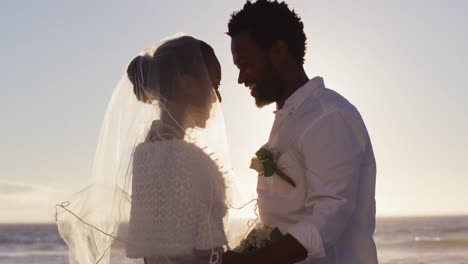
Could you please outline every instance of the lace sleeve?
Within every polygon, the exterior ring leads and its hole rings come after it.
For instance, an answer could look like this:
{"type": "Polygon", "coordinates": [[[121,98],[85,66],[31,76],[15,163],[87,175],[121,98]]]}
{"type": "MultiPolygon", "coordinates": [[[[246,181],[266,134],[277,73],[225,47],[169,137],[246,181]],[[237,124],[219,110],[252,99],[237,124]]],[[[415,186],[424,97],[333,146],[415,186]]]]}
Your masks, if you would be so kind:
{"type": "Polygon", "coordinates": [[[227,244],[227,241],[224,229],[223,218],[220,208],[212,208],[210,214],[209,208],[205,207],[204,210],[207,214],[202,215],[197,230],[197,234],[195,248],[197,250],[208,250],[212,248],[220,247],[227,244]],[[214,212],[219,211],[216,213],[214,212]]]}
{"type": "Polygon", "coordinates": [[[221,173],[216,165],[208,156],[200,155],[200,159],[198,163],[200,172],[202,175],[197,176],[201,179],[199,183],[203,182],[203,186],[198,187],[202,194],[200,204],[200,222],[198,223],[195,249],[200,250],[205,250],[222,246],[227,244],[227,240],[223,221],[227,212],[225,188],[225,183],[221,173]]]}

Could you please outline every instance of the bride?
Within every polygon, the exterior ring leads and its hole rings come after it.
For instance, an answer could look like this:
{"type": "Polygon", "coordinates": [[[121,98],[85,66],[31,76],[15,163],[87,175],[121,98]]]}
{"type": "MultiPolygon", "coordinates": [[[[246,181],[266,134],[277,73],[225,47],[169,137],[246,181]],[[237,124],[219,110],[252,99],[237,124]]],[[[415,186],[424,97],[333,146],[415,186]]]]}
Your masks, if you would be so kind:
{"type": "Polygon", "coordinates": [[[116,87],[106,112],[97,149],[90,186],[76,195],[73,199],[58,206],[57,221],[60,234],[70,249],[69,263],[107,263],[112,259],[116,261],[155,263],[221,263],[221,256],[224,249],[236,245],[248,228],[245,217],[237,208],[244,202],[236,186],[236,179],[230,168],[223,116],[219,105],[221,98],[218,88],[221,80],[221,67],[212,47],[204,42],[189,36],[177,36],[165,40],[146,49],[130,62],[126,74],[116,87]]]}

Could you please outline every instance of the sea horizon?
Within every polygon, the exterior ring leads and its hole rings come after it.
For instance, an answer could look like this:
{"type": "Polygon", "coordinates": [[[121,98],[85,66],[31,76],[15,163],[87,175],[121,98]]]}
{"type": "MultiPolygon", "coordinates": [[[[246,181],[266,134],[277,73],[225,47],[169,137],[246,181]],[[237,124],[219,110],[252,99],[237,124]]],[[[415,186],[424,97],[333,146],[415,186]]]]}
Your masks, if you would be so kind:
{"type": "MultiPolygon", "coordinates": [[[[463,214],[459,215],[411,216],[378,216],[374,236],[378,251],[379,263],[384,264],[468,264],[468,215],[463,214]]],[[[27,264],[33,263],[42,264],[63,264],[68,263],[68,248],[59,235],[55,221],[35,223],[0,223],[0,264],[27,264]]],[[[124,250],[113,250],[113,263],[132,263],[124,258],[124,250]]]]}
{"type": "MultiPolygon", "coordinates": [[[[417,215],[386,215],[376,216],[376,220],[388,219],[403,218],[435,218],[456,217],[468,217],[468,213],[463,213],[459,214],[453,213],[455,214],[439,214],[417,215]]],[[[56,224],[56,222],[54,221],[32,221],[30,222],[0,222],[0,225],[39,225],[56,224]]]]}

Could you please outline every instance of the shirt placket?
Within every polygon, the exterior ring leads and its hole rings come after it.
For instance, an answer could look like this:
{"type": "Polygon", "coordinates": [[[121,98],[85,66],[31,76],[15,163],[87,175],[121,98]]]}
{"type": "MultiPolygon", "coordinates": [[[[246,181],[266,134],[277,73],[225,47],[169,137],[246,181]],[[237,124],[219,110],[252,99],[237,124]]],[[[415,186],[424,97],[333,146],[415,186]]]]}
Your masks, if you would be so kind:
{"type": "Polygon", "coordinates": [[[288,114],[285,112],[279,112],[279,110],[276,114],[274,122],[271,130],[269,139],[268,144],[271,148],[272,147],[276,146],[278,140],[279,132],[279,131],[281,127],[284,123],[285,121],[285,116],[288,114]]]}

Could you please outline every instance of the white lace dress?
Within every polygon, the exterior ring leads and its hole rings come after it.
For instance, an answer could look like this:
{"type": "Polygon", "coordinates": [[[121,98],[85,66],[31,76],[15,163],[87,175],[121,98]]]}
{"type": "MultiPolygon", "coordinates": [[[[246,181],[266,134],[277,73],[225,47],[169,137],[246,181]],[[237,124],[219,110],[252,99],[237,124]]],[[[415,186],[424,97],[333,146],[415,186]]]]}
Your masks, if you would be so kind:
{"type": "Polygon", "coordinates": [[[226,245],[227,241],[224,231],[223,220],[227,212],[225,200],[225,184],[224,179],[216,164],[204,151],[192,144],[179,140],[175,139],[141,143],[135,150],[133,164],[132,199],[128,243],[126,247],[127,256],[131,258],[186,258],[194,255],[194,250],[205,250],[226,245]]]}

